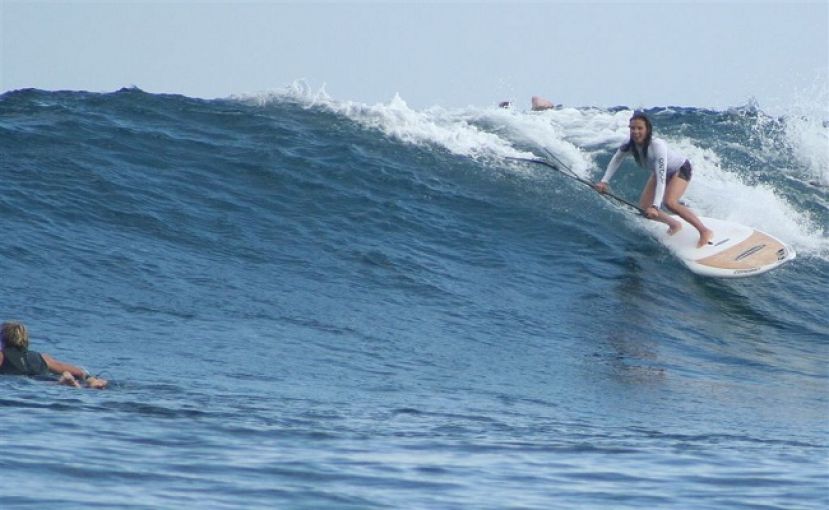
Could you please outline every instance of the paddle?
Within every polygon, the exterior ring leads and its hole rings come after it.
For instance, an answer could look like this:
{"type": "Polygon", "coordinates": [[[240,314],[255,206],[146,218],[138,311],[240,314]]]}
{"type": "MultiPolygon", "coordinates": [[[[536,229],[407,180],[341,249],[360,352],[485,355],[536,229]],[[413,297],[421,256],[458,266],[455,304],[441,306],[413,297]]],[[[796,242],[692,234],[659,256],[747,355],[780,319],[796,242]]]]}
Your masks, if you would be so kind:
{"type": "MultiPolygon", "coordinates": [[[[576,175],[571,169],[561,163],[561,161],[551,153],[545,150],[547,154],[557,161],[558,165],[552,163],[544,159],[540,159],[513,157],[508,157],[505,159],[528,162],[544,165],[560,173],[565,176],[575,180],[580,183],[595,190],[593,183],[576,175]],[[566,171],[562,170],[563,167],[566,171]]],[[[602,196],[615,201],[634,210],[641,215],[645,216],[645,210],[641,208],[637,205],[609,192],[601,193],[602,196]]]]}

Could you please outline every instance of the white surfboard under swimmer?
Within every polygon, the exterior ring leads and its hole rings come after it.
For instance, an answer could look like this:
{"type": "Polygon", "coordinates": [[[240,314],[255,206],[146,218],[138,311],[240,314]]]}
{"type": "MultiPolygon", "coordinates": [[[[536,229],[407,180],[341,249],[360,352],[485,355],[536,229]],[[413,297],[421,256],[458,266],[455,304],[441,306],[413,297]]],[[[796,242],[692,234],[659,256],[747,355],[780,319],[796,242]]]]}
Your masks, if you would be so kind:
{"type": "Polygon", "coordinates": [[[694,273],[705,276],[731,278],[751,276],[761,274],[780,266],[796,257],[795,251],[781,241],[768,234],[742,224],[713,218],[700,217],[701,221],[715,233],[712,243],[697,249],[698,233],[695,228],[680,218],[674,217],[683,224],[683,228],[674,235],[667,235],[667,225],[657,222],[647,220],[647,226],[660,243],[668,247],[675,256],[694,273]]]}

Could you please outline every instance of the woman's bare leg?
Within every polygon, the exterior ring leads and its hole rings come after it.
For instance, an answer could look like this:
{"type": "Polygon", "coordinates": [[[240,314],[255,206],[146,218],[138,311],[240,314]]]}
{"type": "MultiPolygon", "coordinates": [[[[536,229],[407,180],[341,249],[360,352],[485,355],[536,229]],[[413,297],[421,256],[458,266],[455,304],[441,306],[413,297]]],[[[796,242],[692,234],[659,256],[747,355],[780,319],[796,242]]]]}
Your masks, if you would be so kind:
{"type": "Polygon", "coordinates": [[[680,203],[679,200],[687,188],[689,182],[675,174],[667,183],[665,195],[665,204],[667,208],[674,212],[698,230],[700,238],[697,244],[698,249],[710,243],[714,232],[707,228],[691,210],[680,203]]]}
{"type": "MultiPolygon", "coordinates": [[[[655,177],[651,175],[641,194],[639,204],[641,209],[645,210],[652,205],[655,191],[655,177]]],[[[672,235],[679,231],[682,227],[681,223],[673,219],[658,208],[658,215],[655,220],[669,225],[668,234],[672,235]]]]}

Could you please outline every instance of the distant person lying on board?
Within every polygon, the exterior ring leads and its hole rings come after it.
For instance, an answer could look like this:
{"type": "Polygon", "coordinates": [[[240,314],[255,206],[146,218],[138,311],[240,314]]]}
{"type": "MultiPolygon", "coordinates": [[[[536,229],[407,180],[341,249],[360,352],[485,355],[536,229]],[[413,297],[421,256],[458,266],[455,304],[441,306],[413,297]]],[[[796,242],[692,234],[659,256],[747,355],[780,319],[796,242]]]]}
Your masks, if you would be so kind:
{"type": "Polygon", "coordinates": [[[695,227],[699,233],[698,249],[709,243],[713,236],[713,232],[707,228],[692,211],[680,203],[680,199],[690,182],[693,169],[688,159],[668,146],[666,140],[652,137],[653,128],[650,120],[644,113],[636,112],[629,120],[630,139],[619,148],[609,163],[604,175],[594,188],[603,193],[607,191],[608,183],[627,155],[632,153],[638,166],[652,172],[640,196],[640,206],[648,218],[668,224],[669,228],[668,233],[673,235],[683,227],[681,223],[660,210],[662,204],[695,227]]]}
{"type": "Polygon", "coordinates": [[[555,108],[555,104],[548,100],[544,98],[537,96],[533,96],[531,99],[532,111],[540,111],[547,110],[555,108]]]}
{"type": "Polygon", "coordinates": [[[28,350],[29,344],[28,332],[23,324],[15,322],[4,322],[0,328],[0,348],[0,374],[36,376],[42,376],[51,373],[60,375],[59,383],[65,385],[76,387],[81,387],[79,380],[83,382],[85,386],[90,388],[101,389],[107,386],[108,381],[92,376],[82,369],[73,365],[59,361],[48,355],[28,350]]]}

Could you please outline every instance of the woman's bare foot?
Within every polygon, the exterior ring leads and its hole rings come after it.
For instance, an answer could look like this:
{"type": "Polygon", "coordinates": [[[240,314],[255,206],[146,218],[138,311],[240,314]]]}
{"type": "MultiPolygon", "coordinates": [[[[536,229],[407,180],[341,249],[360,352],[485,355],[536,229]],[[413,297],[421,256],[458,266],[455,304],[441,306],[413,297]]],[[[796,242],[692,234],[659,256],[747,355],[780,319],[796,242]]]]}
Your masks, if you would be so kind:
{"type": "Polygon", "coordinates": [[[700,231],[700,236],[699,240],[697,244],[697,248],[703,247],[710,243],[713,236],[713,231],[707,229],[703,229],[705,230],[700,231]]]}
{"type": "Polygon", "coordinates": [[[681,223],[677,221],[673,221],[673,223],[669,223],[668,235],[673,235],[680,231],[682,229],[682,225],[681,223]]]}

